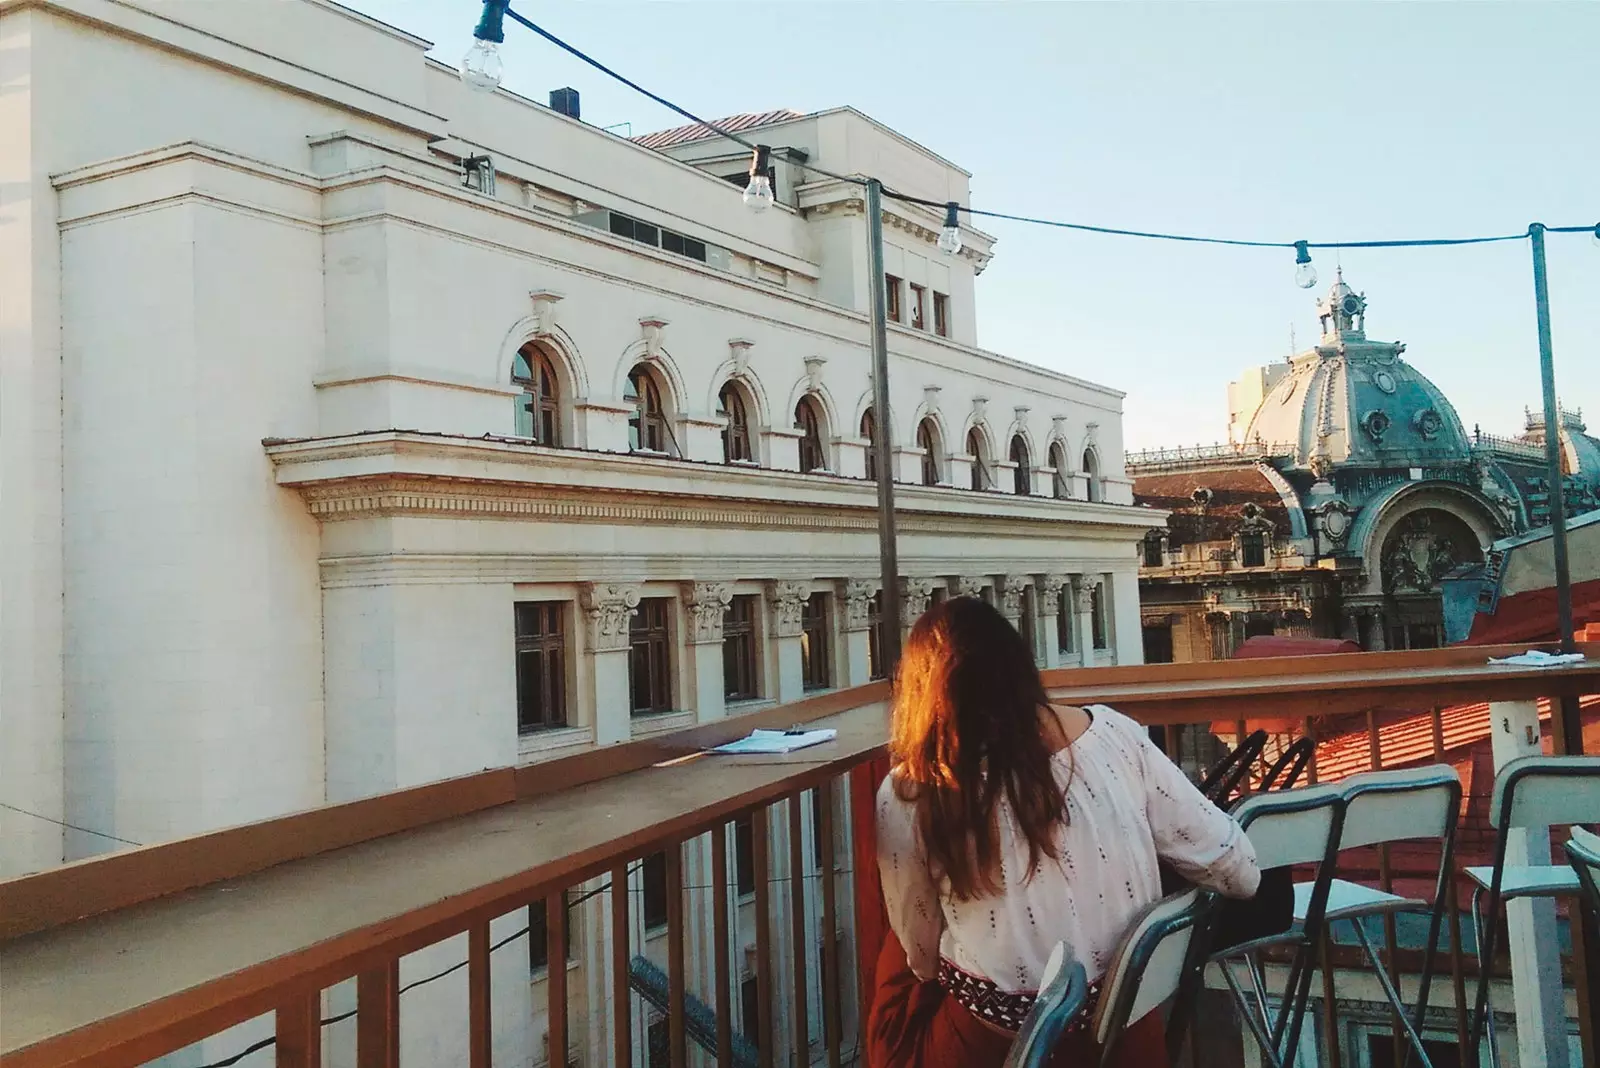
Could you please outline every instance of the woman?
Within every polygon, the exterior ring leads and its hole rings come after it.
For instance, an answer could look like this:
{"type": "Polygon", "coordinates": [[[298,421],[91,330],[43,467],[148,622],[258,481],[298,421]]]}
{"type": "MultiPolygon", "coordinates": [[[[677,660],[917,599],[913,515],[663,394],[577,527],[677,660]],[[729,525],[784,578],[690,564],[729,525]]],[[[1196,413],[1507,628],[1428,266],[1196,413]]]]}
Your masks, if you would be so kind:
{"type": "MultiPolygon", "coordinates": [[[[1159,856],[1196,883],[1234,897],[1252,897],[1260,880],[1252,845],[1231,818],[1211,804],[1152,743],[1143,727],[1107,707],[1059,707],[1049,704],[1031,650],[1001,614],[979,599],[959,598],[931,608],[913,627],[899,668],[890,741],[892,769],[878,793],[878,865],[893,936],[885,941],[871,1016],[872,1068],[948,1065],[998,1068],[1031,1004],[1050,952],[1062,938],[1072,945],[1092,984],[1086,1020],[1113,952],[1136,912],[1160,897],[1159,856]]],[[[1118,1064],[1166,1064],[1159,1014],[1152,1013],[1129,1030],[1117,1047],[1118,1064]]],[[[1053,1065],[1098,1064],[1099,1052],[1080,1023],[1059,1045],[1053,1065]]]]}

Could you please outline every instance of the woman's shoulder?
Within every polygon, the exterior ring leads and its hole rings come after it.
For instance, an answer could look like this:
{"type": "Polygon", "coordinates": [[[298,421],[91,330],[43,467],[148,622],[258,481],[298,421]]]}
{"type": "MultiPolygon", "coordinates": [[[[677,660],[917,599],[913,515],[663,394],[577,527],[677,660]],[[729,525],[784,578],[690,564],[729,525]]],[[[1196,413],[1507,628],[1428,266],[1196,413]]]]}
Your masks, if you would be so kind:
{"type": "Polygon", "coordinates": [[[876,796],[877,805],[880,811],[889,808],[908,808],[913,805],[908,796],[907,782],[899,765],[894,765],[879,785],[876,796]]]}
{"type": "Polygon", "coordinates": [[[1146,728],[1130,717],[1109,706],[1097,704],[1083,706],[1092,717],[1094,728],[1102,729],[1108,733],[1141,738],[1148,737],[1146,728]]]}

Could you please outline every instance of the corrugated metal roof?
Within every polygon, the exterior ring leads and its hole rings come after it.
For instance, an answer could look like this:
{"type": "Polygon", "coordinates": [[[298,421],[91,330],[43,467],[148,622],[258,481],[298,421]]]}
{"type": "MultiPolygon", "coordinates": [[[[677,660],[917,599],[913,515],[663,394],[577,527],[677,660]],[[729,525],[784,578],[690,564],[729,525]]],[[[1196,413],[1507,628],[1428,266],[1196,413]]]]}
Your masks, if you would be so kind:
{"type": "MultiPolygon", "coordinates": [[[[641,146],[660,151],[676,146],[710,138],[718,135],[704,124],[693,123],[686,125],[636,136],[630,139],[641,146]]],[[[788,109],[778,109],[759,113],[745,113],[713,120],[716,126],[727,132],[738,133],[805,117],[806,114],[788,109]]]]}

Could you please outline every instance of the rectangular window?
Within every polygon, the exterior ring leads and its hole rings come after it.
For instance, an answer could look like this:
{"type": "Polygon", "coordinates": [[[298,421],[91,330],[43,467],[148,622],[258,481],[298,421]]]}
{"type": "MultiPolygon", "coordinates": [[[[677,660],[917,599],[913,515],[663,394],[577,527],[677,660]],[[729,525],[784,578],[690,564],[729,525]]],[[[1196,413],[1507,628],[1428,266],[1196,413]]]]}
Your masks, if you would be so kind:
{"type": "Polygon", "coordinates": [[[703,242],[671,231],[663,230],[660,233],[661,246],[663,250],[702,262],[707,260],[706,246],[703,242]]]}
{"type": "Polygon", "coordinates": [[[670,1068],[671,1059],[670,1048],[670,1022],[665,1016],[656,1019],[647,1026],[647,1068],[670,1068]]]}
{"type": "Polygon", "coordinates": [[[901,292],[902,279],[890,275],[885,276],[887,296],[886,300],[887,320],[898,323],[902,321],[901,292]]]}
{"type": "Polygon", "coordinates": [[[1265,538],[1263,533],[1258,531],[1241,533],[1240,538],[1241,562],[1243,567],[1264,567],[1266,562],[1265,538]]]}
{"type": "Polygon", "coordinates": [[[1091,621],[1093,648],[1098,651],[1107,649],[1107,624],[1104,582],[1098,582],[1093,586],[1091,605],[1091,621]]]}
{"type": "Polygon", "coordinates": [[[747,700],[759,697],[756,654],[756,641],[757,597],[742,595],[733,598],[725,611],[723,662],[724,670],[725,698],[732,700],[747,700]]]}
{"type": "Polygon", "coordinates": [[[1173,627],[1169,624],[1147,624],[1142,627],[1145,662],[1152,664],[1173,662],[1173,627]]]}
{"type": "Polygon", "coordinates": [[[949,310],[949,299],[948,295],[934,291],[933,296],[934,330],[937,335],[943,337],[950,337],[949,310]]]}
{"type": "Polygon", "coordinates": [[[828,639],[828,595],[824,593],[814,593],[803,603],[801,612],[802,632],[803,687],[807,690],[825,689],[832,686],[830,646],[828,639]]]}
{"type": "Polygon", "coordinates": [[[820,871],[823,866],[823,845],[821,832],[823,807],[822,792],[816,789],[809,790],[811,802],[812,826],[811,830],[812,844],[812,863],[820,871]]]}
{"type": "Polygon", "coordinates": [[[669,623],[671,600],[667,598],[647,598],[641,600],[637,612],[630,622],[630,671],[631,713],[636,715],[666,712],[672,709],[671,682],[671,645],[669,623]]]}
{"type": "Polygon", "coordinates": [[[643,898],[643,919],[646,929],[652,929],[665,926],[668,920],[667,860],[666,852],[659,852],[644,858],[642,870],[643,898]]]}
{"type": "Polygon", "coordinates": [[[565,703],[566,667],[566,649],[563,622],[563,604],[559,602],[525,602],[514,605],[516,656],[517,709],[519,734],[568,725],[565,703]]]}
{"type": "Polygon", "coordinates": [[[1033,587],[1024,588],[1022,599],[1022,612],[1019,622],[1019,631],[1032,655],[1038,660],[1038,644],[1036,638],[1036,607],[1033,587]]]}
{"type": "Polygon", "coordinates": [[[883,647],[882,590],[873,596],[869,605],[868,656],[869,680],[877,680],[886,678],[886,667],[883,660],[883,647]]]}
{"type": "Polygon", "coordinates": [[[917,329],[926,329],[925,307],[926,303],[926,287],[915,284],[910,284],[911,309],[911,326],[917,329]]]}
{"type": "Polygon", "coordinates": [[[742,897],[753,894],[755,890],[756,877],[753,852],[753,817],[747,815],[735,820],[735,877],[737,894],[742,897]]]}
{"type": "MultiPolygon", "coordinates": [[[[549,962],[548,943],[547,902],[543,898],[528,905],[529,962],[531,971],[537,972],[546,968],[549,962]]],[[[573,960],[572,945],[571,906],[568,902],[568,921],[564,930],[565,960],[573,960]]],[[[565,891],[563,891],[563,901],[567,900],[565,891]]]]}
{"type": "Polygon", "coordinates": [[[759,1016],[759,990],[757,978],[753,975],[742,979],[740,986],[741,1016],[742,1032],[752,1046],[759,1048],[760,1021],[759,1016]]]}
{"type": "Polygon", "coordinates": [[[1076,651],[1076,638],[1075,615],[1073,609],[1073,594],[1070,586],[1063,586],[1059,596],[1057,616],[1058,628],[1058,648],[1060,652],[1071,653],[1076,651]]]}
{"type": "Polygon", "coordinates": [[[1146,567],[1161,567],[1164,563],[1164,556],[1160,537],[1150,536],[1143,541],[1143,560],[1146,567]]]}

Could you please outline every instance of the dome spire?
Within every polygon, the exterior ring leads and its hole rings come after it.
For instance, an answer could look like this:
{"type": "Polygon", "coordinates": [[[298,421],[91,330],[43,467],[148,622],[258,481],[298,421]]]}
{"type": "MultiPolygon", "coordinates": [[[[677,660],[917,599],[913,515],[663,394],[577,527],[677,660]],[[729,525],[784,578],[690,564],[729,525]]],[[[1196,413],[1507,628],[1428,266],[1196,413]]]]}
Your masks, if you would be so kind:
{"type": "Polygon", "coordinates": [[[1365,338],[1364,325],[1366,302],[1364,295],[1356,293],[1343,279],[1342,265],[1336,269],[1336,277],[1327,297],[1318,300],[1318,312],[1322,323],[1324,343],[1334,343],[1347,338],[1360,340],[1365,338]]]}

